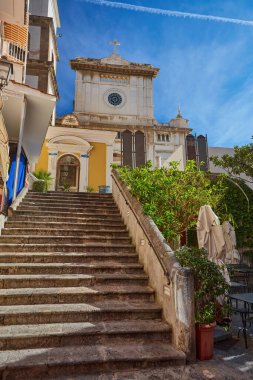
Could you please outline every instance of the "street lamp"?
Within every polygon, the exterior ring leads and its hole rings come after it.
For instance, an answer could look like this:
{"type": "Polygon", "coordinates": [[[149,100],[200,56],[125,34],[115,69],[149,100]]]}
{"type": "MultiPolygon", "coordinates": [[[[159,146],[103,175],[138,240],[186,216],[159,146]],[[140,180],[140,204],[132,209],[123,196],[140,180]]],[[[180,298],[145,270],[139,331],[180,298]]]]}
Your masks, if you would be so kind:
{"type": "Polygon", "coordinates": [[[3,87],[7,86],[10,78],[10,76],[13,72],[13,64],[5,60],[0,59],[0,91],[1,91],[3,87]]]}

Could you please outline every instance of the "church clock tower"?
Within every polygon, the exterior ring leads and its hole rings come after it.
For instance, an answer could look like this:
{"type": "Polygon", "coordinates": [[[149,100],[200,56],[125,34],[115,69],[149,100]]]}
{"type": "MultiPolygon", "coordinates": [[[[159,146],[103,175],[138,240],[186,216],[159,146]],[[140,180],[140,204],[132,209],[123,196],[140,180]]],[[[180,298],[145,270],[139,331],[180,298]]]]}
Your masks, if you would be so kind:
{"type": "Polygon", "coordinates": [[[123,59],[117,53],[116,49],[119,43],[113,40],[114,50],[111,56],[102,59],[82,58],[77,58],[71,61],[71,68],[76,71],[76,79],[75,102],[74,113],[82,123],[97,124],[148,126],[154,125],[153,102],[153,79],[158,74],[159,70],[148,64],[133,63],[123,59]]]}

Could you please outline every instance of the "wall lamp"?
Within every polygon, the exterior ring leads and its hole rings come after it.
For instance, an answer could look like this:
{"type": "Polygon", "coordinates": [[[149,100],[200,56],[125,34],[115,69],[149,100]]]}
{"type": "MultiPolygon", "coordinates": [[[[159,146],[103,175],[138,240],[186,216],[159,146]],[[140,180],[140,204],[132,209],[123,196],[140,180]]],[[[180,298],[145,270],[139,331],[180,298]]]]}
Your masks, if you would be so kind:
{"type": "Polygon", "coordinates": [[[6,60],[0,59],[0,90],[1,92],[2,88],[8,85],[11,74],[13,74],[13,64],[6,60]]]}

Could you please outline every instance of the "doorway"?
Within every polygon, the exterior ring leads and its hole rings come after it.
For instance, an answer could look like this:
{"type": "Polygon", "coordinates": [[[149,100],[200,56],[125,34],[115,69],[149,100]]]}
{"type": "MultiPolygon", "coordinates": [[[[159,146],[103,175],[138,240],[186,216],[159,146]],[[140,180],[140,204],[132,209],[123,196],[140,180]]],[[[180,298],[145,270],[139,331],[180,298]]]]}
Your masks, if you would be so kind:
{"type": "Polygon", "coordinates": [[[58,160],[57,167],[57,173],[56,190],[71,191],[79,191],[79,181],[80,167],[80,163],[78,159],[74,156],[72,155],[64,155],[58,160]]]}

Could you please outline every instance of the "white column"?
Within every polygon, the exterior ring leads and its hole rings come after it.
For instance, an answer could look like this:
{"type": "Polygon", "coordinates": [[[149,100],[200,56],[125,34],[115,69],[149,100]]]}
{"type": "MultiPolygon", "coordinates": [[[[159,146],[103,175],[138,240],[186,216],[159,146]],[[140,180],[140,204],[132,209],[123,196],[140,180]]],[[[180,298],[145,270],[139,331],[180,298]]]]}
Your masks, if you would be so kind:
{"type": "Polygon", "coordinates": [[[58,151],[56,150],[49,150],[48,156],[49,154],[48,161],[48,172],[50,172],[52,176],[52,180],[50,188],[51,192],[52,191],[56,190],[56,185],[57,167],[57,163],[58,151]]]}
{"type": "Polygon", "coordinates": [[[17,194],[18,178],[20,162],[20,159],[22,147],[23,133],[25,121],[27,105],[27,101],[25,97],[24,96],[22,107],[22,112],[20,121],[19,132],[19,138],[17,148],[16,159],[16,163],[13,188],[13,192],[12,203],[16,198],[17,194]]]}
{"type": "Polygon", "coordinates": [[[110,186],[110,187],[112,191],[112,183],[111,172],[111,168],[110,166],[112,162],[113,164],[113,145],[106,145],[106,186],[110,186]]]}
{"type": "Polygon", "coordinates": [[[88,183],[88,170],[89,158],[89,154],[85,153],[81,153],[80,158],[80,173],[79,188],[79,192],[83,192],[87,191],[88,183]]]}

